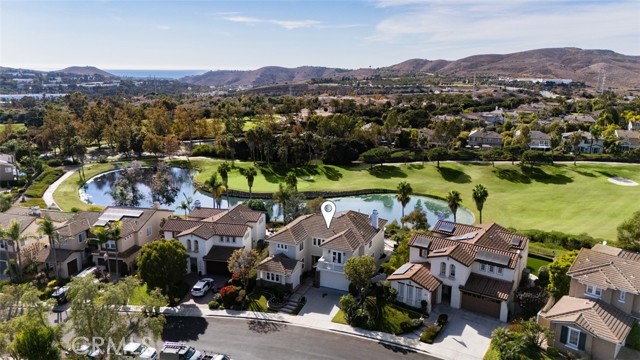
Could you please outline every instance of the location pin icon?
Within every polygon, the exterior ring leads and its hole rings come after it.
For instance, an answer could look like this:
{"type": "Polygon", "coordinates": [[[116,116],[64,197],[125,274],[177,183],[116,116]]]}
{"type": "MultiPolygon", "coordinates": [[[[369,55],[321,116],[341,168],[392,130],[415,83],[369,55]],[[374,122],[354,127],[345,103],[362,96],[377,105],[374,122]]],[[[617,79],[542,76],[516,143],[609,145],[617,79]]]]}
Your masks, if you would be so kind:
{"type": "Polygon", "coordinates": [[[324,202],[323,202],[321,206],[321,211],[326,224],[327,228],[330,228],[330,225],[334,215],[336,211],[336,206],[334,202],[328,200],[324,202]]]}

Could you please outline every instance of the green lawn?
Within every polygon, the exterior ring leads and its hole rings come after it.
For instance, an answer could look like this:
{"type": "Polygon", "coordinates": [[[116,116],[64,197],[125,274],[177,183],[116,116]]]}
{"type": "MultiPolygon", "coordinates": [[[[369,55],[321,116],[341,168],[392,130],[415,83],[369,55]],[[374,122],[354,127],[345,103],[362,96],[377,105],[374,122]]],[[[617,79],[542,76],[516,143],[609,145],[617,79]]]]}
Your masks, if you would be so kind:
{"type": "MultiPolygon", "coordinates": [[[[489,190],[489,196],[484,206],[483,217],[484,222],[497,222],[504,226],[525,229],[555,230],[570,233],[587,233],[592,236],[615,240],[617,225],[640,208],[636,199],[640,196],[640,187],[617,186],[607,181],[609,176],[620,176],[640,182],[640,164],[602,164],[596,163],[560,164],[524,170],[519,166],[505,163],[495,165],[449,162],[442,162],[439,171],[433,163],[386,166],[377,166],[372,169],[367,165],[340,167],[324,165],[300,167],[292,170],[299,176],[298,190],[325,190],[329,191],[383,188],[394,190],[400,181],[408,181],[416,193],[445,197],[450,190],[457,190],[462,194],[463,204],[479,217],[471,196],[471,191],[476,184],[481,183],[489,190]],[[616,211],[603,211],[603,208],[616,211]]],[[[270,168],[261,168],[254,182],[253,192],[273,192],[277,190],[278,182],[283,180],[286,170],[275,171],[270,168]]],[[[68,211],[72,206],[86,208],[77,197],[76,175],[61,188],[53,195],[62,208],[68,211]]],[[[190,162],[200,170],[195,180],[203,184],[221,161],[204,158],[192,158],[190,162]]],[[[229,175],[229,186],[233,189],[248,191],[247,181],[236,168],[229,175]]],[[[236,166],[245,168],[254,165],[248,162],[235,162],[236,166]]],[[[99,164],[107,169],[111,165],[99,164]]]]}
{"type": "Polygon", "coordinates": [[[147,303],[149,298],[147,285],[146,283],[142,283],[136,287],[132,296],[129,300],[129,305],[136,305],[141,306],[147,303]]]}
{"type": "MultiPolygon", "coordinates": [[[[27,128],[26,127],[24,123],[14,123],[16,124],[12,124],[12,128],[13,132],[15,132],[21,129],[27,128]]],[[[0,132],[4,132],[7,125],[5,124],[0,124],[0,132]]]]}
{"type": "MultiPolygon", "coordinates": [[[[375,324],[375,328],[369,330],[385,332],[392,334],[402,334],[403,332],[400,325],[403,322],[408,321],[413,318],[419,318],[420,315],[416,313],[390,305],[386,305],[383,309],[383,316],[378,318],[375,324]]],[[[344,324],[348,325],[347,321],[344,318],[344,312],[340,309],[337,314],[333,317],[332,322],[344,324]]]]}
{"type": "Polygon", "coordinates": [[[267,297],[263,294],[251,294],[247,296],[247,301],[245,302],[245,306],[244,310],[254,311],[259,312],[275,312],[268,308],[267,301],[268,301],[267,297]]]}
{"type": "Polygon", "coordinates": [[[538,275],[538,271],[541,266],[546,266],[551,263],[548,261],[535,258],[534,258],[530,256],[527,259],[527,268],[531,269],[531,273],[536,276],[538,275]]]}
{"type": "MultiPolygon", "coordinates": [[[[61,183],[54,193],[53,196],[54,200],[61,210],[66,211],[70,211],[73,207],[83,210],[87,210],[91,208],[103,208],[99,206],[87,204],[81,201],[78,194],[80,177],[79,173],[75,172],[74,174],[61,183]]],[[[98,163],[85,166],[85,177],[88,179],[98,174],[114,169],[114,165],[110,163],[98,163]]]]}
{"type": "Polygon", "coordinates": [[[344,315],[344,311],[340,309],[332,319],[332,322],[337,323],[343,324],[345,325],[349,325],[347,321],[345,320],[344,315]]]}
{"type": "Polygon", "coordinates": [[[551,258],[564,254],[567,250],[560,247],[561,246],[547,244],[538,242],[529,242],[529,253],[551,258]]]}

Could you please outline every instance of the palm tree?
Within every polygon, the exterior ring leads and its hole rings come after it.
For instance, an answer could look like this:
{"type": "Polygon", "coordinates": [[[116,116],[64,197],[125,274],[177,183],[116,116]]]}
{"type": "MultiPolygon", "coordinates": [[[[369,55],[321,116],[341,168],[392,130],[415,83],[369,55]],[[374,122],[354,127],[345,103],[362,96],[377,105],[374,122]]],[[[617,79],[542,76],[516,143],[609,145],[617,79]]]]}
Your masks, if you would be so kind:
{"type": "Polygon", "coordinates": [[[402,216],[401,221],[403,226],[402,218],[405,216],[405,208],[407,204],[408,204],[410,200],[410,195],[414,192],[411,186],[408,182],[404,181],[398,184],[397,188],[396,199],[401,203],[402,207],[402,216]]]}
{"type": "Polygon", "coordinates": [[[288,186],[292,189],[296,190],[297,192],[297,178],[294,172],[292,171],[291,171],[287,173],[284,180],[287,185],[288,186]]]}
{"type": "Polygon", "coordinates": [[[216,203],[220,208],[222,195],[226,189],[225,185],[218,177],[218,173],[214,171],[210,178],[206,182],[205,180],[205,185],[209,190],[213,196],[214,200],[214,208],[216,207],[216,203]]]}
{"type": "Polygon", "coordinates": [[[477,184],[472,191],[472,196],[480,215],[480,223],[482,223],[482,212],[484,204],[489,194],[488,193],[487,189],[481,184],[477,184]]]}
{"type": "Polygon", "coordinates": [[[250,200],[252,197],[252,188],[254,181],[255,177],[257,176],[257,172],[255,168],[254,167],[250,167],[245,169],[241,169],[241,172],[243,176],[247,179],[249,190],[250,196],[250,200]]]}
{"type": "MultiPolygon", "coordinates": [[[[279,190],[274,193],[273,196],[273,200],[277,203],[279,204],[279,213],[283,213],[281,214],[284,215],[283,211],[286,204],[290,197],[290,192],[288,188],[282,183],[279,183],[279,190]]],[[[282,216],[285,220],[283,221],[286,222],[286,216],[282,216]]]]}
{"type": "Polygon", "coordinates": [[[231,170],[231,165],[226,161],[225,161],[219,165],[217,170],[220,175],[225,186],[229,185],[228,184],[228,174],[231,170]]]}
{"type": "Polygon", "coordinates": [[[13,247],[15,259],[14,267],[13,272],[10,265],[10,273],[12,270],[13,274],[12,275],[17,281],[21,280],[22,261],[20,255],[20,246],[24,245],[25,241],[34,237],[32,236],[22,235],[21,232],[22,232],[20,224],[17,220],[13,219],[7,229],[3,233],[7,240],[7,244],[13,247]]]}
{"type": "Polygon", "coordinates": [[[114,241],[115,246],[116,262],[116,273],[119,277],[120,274],[119,272],[119,268],[118,249],[117,242],[120,237],[121,233],[121,223],[120,221],[116,221],[114,222],[109,224],[108,231],[110,236],[114,241]]]}
{"type": "Polygon", "coordinates": [[[458,191],[454,190],[450,191],[446,198],[448,205],[449,208],[453,214],[454,218],[454,222],[457,222],[457,210],[462,202],[461,195],[458,191]]]}
{"type": "MultiPolygon", "coordinates": [[[[111,235],[109,229],[106,227],[100,226],[96,226],[91,229],[91,233],[95,236],[87,240],[88,243],[94,244],[98,246],[98,254],[100,254],[102,247],[107,244],[110,239],[111,241],[111,235]]],[[[108,250],[105,249],[104,258],[107,268],[108,273],[111,274],[110,262],[109,259],[108,250]]]]}
{"type": "Polygon", "coordinates": [[[182,201],[178,208],[184,210],[185,212],[185,218],[187,218],[187,211],[191,208],[191,204],[193,201],[192,197],[186,195],[186,193],[182,193],[185,198],[186,199],[182,201]]]}
{"type": "Polygon", "coordinates": [[[56,248],[55,246],[58,241],[57,240],[58,235],[57,230],[55,226],[49,217],[45,217],[40,223],[38,227],[38,232],[48,236],[50,248],[53,256],[54,268],[55,277],[58,281],[59,277],[58,263],[57,260],[56,248]]]}

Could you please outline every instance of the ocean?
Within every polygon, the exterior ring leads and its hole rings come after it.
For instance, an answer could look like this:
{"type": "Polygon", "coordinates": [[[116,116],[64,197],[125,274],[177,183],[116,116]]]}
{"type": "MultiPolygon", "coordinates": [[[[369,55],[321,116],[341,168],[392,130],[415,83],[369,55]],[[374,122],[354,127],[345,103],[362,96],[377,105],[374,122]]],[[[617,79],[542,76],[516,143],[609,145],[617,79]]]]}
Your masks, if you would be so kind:
{"type": "Polygon", "coordinates": [[[174,79],[178,79],[186,76],[197,75],[205,73],[208,70],[138,70],[116,69],[104,69],[108,72],[119,77],[140,78],[174,79]]]}

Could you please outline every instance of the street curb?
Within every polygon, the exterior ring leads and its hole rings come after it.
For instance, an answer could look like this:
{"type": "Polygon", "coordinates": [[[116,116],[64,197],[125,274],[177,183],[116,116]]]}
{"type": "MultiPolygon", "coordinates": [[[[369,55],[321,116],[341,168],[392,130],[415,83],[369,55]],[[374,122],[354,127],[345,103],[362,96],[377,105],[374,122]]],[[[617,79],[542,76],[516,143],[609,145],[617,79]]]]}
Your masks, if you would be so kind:
{"type": "Polygon", "coordinates": [[[361,338],[396,347],[406,350],[414,352],[431,356],[440,359],[444,360],[446,359],[439,356],[421,349],[406,345],[397,343],[391,341],[380,339],[370,337],[365,335],[334,329],[317,329],[320,330],[334,332],[342,334],[361,338]]]}

